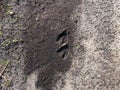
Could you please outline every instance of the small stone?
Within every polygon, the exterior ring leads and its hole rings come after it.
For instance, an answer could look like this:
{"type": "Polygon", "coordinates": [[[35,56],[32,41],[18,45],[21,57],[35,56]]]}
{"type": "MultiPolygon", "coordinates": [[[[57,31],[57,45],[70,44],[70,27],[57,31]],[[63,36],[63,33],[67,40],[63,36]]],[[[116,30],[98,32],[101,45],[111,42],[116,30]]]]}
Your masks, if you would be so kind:
{"type": "Polygon", "coordinates": [[[12,15],[15,13],[11,11],[8,13],[12,15]]]}

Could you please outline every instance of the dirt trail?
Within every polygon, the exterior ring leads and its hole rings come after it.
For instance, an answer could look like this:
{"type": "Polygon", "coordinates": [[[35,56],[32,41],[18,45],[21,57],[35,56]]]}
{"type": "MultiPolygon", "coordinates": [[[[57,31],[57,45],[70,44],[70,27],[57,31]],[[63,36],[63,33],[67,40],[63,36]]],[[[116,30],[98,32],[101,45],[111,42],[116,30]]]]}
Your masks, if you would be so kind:
{"type": "Polygon", "coordinates": [[[0,11],[1,9],[0,18],[0,64],[0,71],[2,71],[7,60],[11,62],[10,63],[2,76],[0,81],[1,85],[1,90],[119,90],[120,88],[120,55],[120,32],[119,23],[120,15],[119,11],[120,7],[120,0],[15,0],[11,1],[7,0],[6,1],[2,0],[4,1],[0,1],[0,11]]]}

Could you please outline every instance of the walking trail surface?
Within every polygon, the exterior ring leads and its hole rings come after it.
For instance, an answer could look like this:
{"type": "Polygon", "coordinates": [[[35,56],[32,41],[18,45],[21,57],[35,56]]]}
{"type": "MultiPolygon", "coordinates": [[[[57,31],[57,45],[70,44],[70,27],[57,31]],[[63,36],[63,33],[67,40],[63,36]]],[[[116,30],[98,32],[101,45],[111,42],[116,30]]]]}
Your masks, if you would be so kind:
{"type": "Polygon", "coordinates": [[[0,65],[0,69],[1,77],[0,81],[1,85],[1,90],[120,90],[120,0],[10,0],[1,0],[0,3],[0,65]]]}

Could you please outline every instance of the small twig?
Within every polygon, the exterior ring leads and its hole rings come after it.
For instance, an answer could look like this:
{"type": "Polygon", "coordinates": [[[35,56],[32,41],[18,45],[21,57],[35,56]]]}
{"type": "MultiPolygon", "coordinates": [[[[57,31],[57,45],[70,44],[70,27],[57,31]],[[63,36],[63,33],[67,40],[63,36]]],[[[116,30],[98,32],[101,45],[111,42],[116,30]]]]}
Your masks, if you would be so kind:
{"type": "Polygon", "coordinates": [[[3,74],[8,65],[10,61],[8,61],[3,69],[0,74],[0,76],[1,78],[3,74]]]}

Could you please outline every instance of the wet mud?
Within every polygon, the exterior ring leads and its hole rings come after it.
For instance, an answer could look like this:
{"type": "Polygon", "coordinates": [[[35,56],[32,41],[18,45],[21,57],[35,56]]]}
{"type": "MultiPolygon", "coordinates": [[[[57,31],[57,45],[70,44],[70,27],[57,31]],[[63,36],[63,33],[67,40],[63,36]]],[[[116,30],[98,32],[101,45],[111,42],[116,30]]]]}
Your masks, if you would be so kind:
{"type": "Polygon", "coordinates": [[[71,20],[70,17],[75,6],[80,3],[80,0],[39,0],[34,1],[36,0],[32,1],[28,1],[28,3],[25,7],[26,9],[24,25],[26,28],[23,32],[25,43],[26,54],[25,63],[25,68],[24,70],[26,75],[28,76],[32,73],[37,70],[39,72],[38,77],[36,84],[37,89],[38,88],[42,88],[44,90],[53,90],[52,87],[54,87],[56,83],[60,78],[63,75],[69,70],[72,62],[71,55],[72,55],[73,35],[73,30],[75,30],[76,29],[74,23],[75,22],[71,20]]]}

